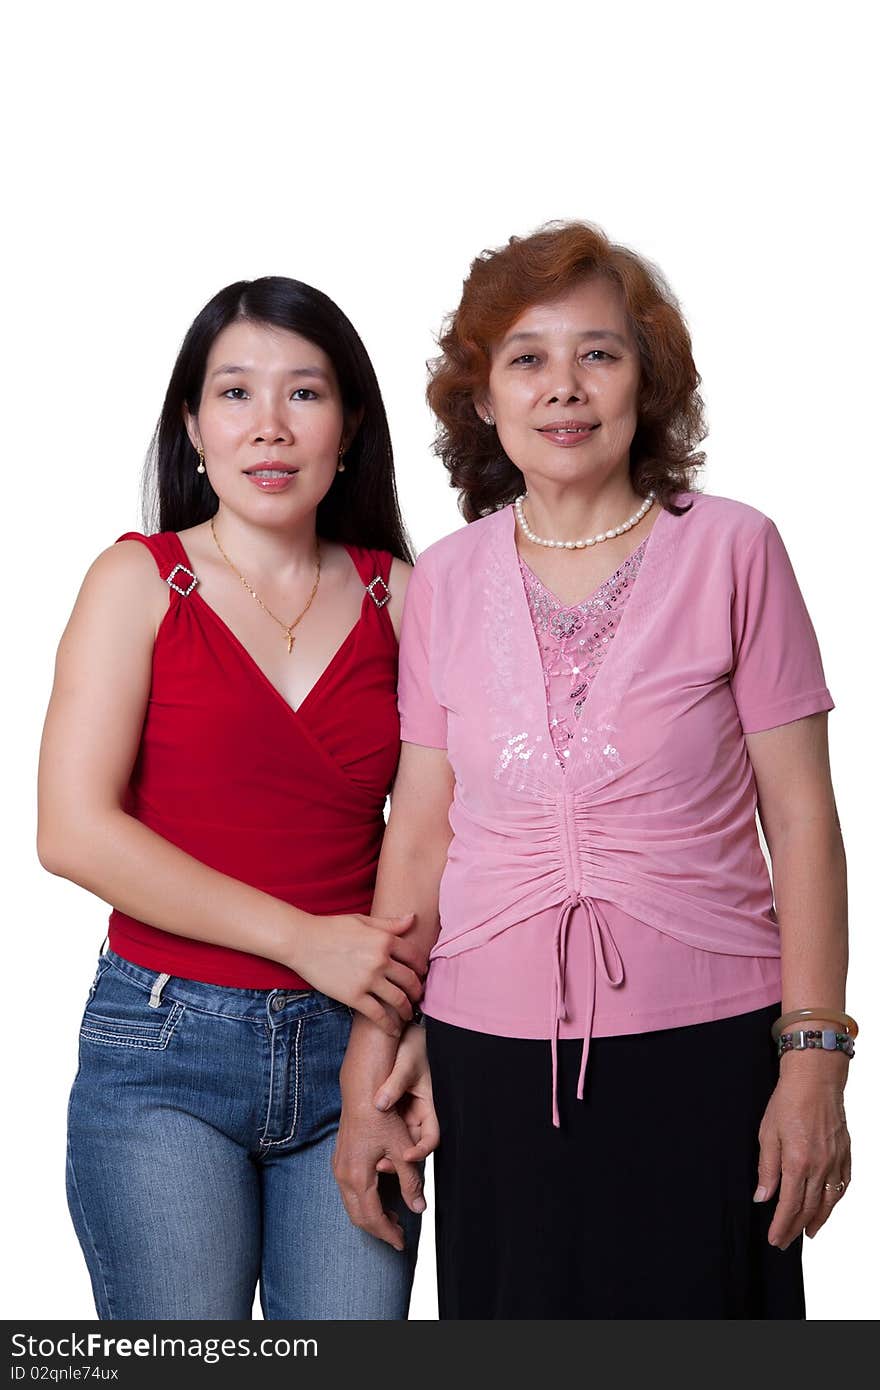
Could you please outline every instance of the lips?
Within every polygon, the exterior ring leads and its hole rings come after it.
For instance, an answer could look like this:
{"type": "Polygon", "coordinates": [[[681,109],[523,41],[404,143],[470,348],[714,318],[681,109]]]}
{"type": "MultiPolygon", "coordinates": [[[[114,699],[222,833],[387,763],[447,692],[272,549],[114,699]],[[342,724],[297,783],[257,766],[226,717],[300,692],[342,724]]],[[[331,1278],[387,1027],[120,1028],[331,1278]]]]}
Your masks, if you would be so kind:
{"type": "Polygon", "coordinates": [[[585,441],[601,426],[597,423],[568,419],[550,423],[537,430],[545,439],[557,446],[564,447],[573,447],[585,441]]]}
{"type": "Polygon", "coordinates": [[[274,478],[291,476],[300,471],[295,467],[274,462],[267,461],[251,466],[243,471],[247,477],[257,477],[274,478]]]}
{"type": "Polygon", "coordinates": [[[292,485],[293,480],[298,473],[298,468],[274,461],[268,460],[252,465],[244,471],[244,475],[256,488],[265,493],[276,493],[285,490],[292,485]]]}
{"type": "Polygon", "coordinates": [[[539,432],[544,433],[576,432],[587,433],[599,427],[598,422],[590,422],[570,419],[552,422],[539,428],[539,432]]]}

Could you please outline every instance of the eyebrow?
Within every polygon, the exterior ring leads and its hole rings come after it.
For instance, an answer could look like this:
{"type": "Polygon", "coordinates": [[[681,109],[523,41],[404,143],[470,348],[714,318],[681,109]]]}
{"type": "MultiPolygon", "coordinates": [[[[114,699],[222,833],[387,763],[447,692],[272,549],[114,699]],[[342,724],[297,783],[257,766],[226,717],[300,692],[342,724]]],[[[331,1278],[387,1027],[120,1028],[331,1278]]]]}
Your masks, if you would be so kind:
{"type": "MultiPolygon", "coordinates": [[[[613,340],[622,346],[626,346],[626,340],[619,334],[612,330],[603,329],[585,330],[577,335],[579,340],[613,340]]],[[[542,336],[540,332],[534,331],[522,331],[510,335],[503,342],[502,346],[505,348],[518,340],[533,340],[542,336]]]]}
{"type": "MultiPolygon", "coordinates": [[[[327,373],[321,368],[317,366],[294,368],[288,369],[287,376],[327,379],[327,373]]],[[[211,379],[221,375],[246,374],[251,368],[233,364],[222,364],[211,373],[211,379]]]]}

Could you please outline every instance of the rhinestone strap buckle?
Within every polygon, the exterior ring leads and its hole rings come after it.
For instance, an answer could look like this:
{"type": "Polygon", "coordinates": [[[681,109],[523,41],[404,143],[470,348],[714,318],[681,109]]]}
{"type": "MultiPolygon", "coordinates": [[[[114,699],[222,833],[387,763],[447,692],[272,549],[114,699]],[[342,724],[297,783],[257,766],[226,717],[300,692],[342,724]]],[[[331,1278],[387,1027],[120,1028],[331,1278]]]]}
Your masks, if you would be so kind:
{"type": "Polygon", "coordinates": [[[189,595],[197,585],[199,581],[197,577],[189,568],[178,562],[167,577],[165,582],[180,595],[185,597],[189,595]],[[191,581],[188,587],[184,588],[174,582],[174,577],[179,571],[190,577],[191,581]]]}
{"type": "Polygon", "coordinates": [[[390,601],[391,594],[386,583],[381,577],[377,575],[365,586],[367,591],[374,602],[377,608],[381,608],[390,601]],[[379,598],[374,591],[377,585],[381,585],[385,595],[379,598]]]}

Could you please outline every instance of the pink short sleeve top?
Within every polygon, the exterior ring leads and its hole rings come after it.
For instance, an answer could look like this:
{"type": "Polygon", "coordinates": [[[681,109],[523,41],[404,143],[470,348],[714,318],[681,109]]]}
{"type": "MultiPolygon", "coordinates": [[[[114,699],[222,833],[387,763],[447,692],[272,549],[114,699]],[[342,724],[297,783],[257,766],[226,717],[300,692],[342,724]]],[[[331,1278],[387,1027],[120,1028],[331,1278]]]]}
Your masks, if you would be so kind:
{"type": "Polygon", "coordinates": [[[431,1016],[489,1032],[551,1039],[555,1095],[556,1039],[560,1036],[583,1037],[580,1096],[593,1033],[637,1032],[741,1012],[779,998],[779,937],[770,879],[757,834],[755,782],[743,735],[832,708],[814,632],[781,538],[772,521],[744,503],[688,492],[674,500],[691,508],[681,516],[661,511],[648,538],[612,638],[586,689],[564,767],[554,744],[544,667],[519,564],[512,507],[505,508],[439,541],[420,557],[410,582],[401,634],[399,700],[403,740],[446,748],[456,779],[450,818],[453,836],[440,890],[440,934],[434,948],[423,1007],[431,1016]]]}

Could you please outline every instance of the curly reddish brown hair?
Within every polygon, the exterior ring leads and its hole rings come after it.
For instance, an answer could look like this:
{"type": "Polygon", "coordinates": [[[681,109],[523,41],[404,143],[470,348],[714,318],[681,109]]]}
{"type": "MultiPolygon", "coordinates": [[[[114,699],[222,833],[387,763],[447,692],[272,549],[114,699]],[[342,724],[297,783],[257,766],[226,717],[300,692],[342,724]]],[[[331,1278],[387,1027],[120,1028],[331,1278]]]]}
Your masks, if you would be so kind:
{"type": "Polygon", "coordinates": [[[641,363],[637,426],[630,451],[630,472],[633,489],[642,497],[652,490],[667,511],[682,512],[671,500],[673,493],[689,489],[706,456],[696,450],[706,433],[699,377],[692,356],[690,336],[678,303],[657,268],[630,250],[609,241],[600,229],[584,223],[551,223],[527,237],[512,237],[505,247],[485,251],[473,261],[458,308],[447,318],[439,344],[441,355],[429,363],[428,403],[440,422],[433,449],[449,472],[451,485],[461,490],[459,504],[468,523],[509,503],[525,489],[523,475],[502,450],[496,431],[475,412],[474,401],[487,389],[492,349],[526,308],[558,299],[583,280],[602,275],[620,288],[641,363]]]}

